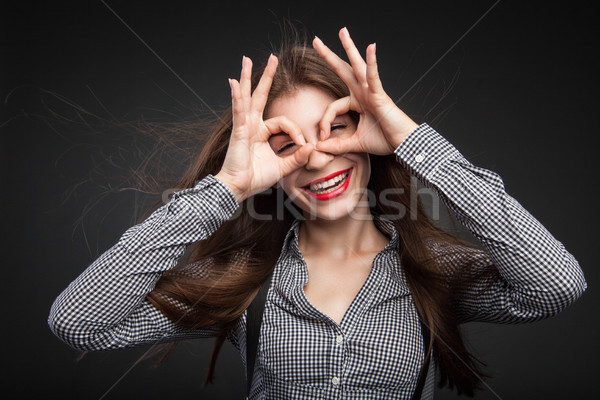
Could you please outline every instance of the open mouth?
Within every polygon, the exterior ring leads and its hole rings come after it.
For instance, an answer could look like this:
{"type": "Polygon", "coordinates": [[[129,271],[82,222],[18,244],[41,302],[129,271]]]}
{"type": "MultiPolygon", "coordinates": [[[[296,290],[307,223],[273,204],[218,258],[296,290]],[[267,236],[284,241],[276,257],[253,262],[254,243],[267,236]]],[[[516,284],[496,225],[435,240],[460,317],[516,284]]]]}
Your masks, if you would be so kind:
{"type": "Polygon", "coordinates": [[[304,185],[304,190],[313,197],[319,200],[326,200],[339,195],[345,191],[349,183],[349,177],[351,174],[352,168],[338,172],[324,178],[315,181],[305,186],[304,185]]]}

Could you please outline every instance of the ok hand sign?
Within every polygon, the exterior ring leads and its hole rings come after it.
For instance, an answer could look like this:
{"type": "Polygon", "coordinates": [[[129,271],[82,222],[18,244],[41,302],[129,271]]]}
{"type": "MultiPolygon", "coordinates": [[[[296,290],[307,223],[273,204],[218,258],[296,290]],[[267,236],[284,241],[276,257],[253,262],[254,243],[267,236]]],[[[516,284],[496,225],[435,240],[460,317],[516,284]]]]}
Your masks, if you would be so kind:
{"type": "Polygon", "coordinates": [[[247,57],[243,57],[241,77],[239,82],[234,79],[230,80],[232,99],[233,125],[229,145],[222,168],[216,177],[232,190],[238,202],[263,191],[274,185],[279,179],[307,163],[309,155],[313,149],[313,144],[307,144],[300,129],[294,122],[283,116],[276,117],[263,121],[263,114],[273,77],[276,70],[278,61],[276,56],[271,55],[261,78],[253,93],[251,93],[251,79],[252,61],[247,57]],[[271,135],[282,131],[288,134],[296,144],[300,146],[294,153],[286,156],[277,156],[267,141],[271,135]]]}
{"type": "Polygon", "coordinates": [[[320,123],[322,141],[317,143],[316,149],[335,154],[350,152],[364,152],[380,155],[391,154],[400,144],[418,125],[399,109],[391,98],[385,93],[380,80],[377,67],[375,42],[368,46],[366,52],[366,62],[364,61],[352,40],[347,29],[343,28],[339,33],[339,37],[350,61],[350,65],[341,59],[316,37],[313,41],[314,48],[321,55],[348,87],[351,95],[335,101],[329,105],[320,123]],[[329,138],[331,123],[337,115],[343,114],[352,109],[361,115],[356,132],[352,136],[345,138],[329,138]]]}

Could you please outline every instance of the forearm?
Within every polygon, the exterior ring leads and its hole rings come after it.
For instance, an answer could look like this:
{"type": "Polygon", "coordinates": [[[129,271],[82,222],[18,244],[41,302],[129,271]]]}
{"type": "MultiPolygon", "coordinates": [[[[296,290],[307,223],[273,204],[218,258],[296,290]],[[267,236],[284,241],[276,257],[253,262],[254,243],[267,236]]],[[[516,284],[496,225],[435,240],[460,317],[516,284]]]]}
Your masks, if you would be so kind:
{"type": "Polygon", "coordinates": [[[201,181],[193,188],[176,193],[171,201],[158,209],[145,221],[127,230],[115,245],[96,260],[59,295],[52,306],[48,322],[55,334],[70,345],[79,349],[89,350],[127,346],[141,341],[154,340],[174,326],[144,299],[163,273],[173,268],[189,244],[209,237],[223,222],[231,217],[237,208],[237,203],[231,192],[211,175],[201,181]]]}

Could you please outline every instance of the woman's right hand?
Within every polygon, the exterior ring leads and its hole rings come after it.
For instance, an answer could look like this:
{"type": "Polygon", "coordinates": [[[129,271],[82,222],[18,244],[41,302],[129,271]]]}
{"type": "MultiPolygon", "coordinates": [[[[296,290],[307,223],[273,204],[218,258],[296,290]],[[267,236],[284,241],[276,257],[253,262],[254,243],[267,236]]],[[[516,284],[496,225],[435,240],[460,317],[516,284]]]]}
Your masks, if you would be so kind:
{"type": "Polygon", "coordinates": [[[271,55],[261,78],[253,93],[251,93],[251,79],[252,61],[247,57],[243,57],[240,82],[230,78],[232,98],[233,126],[229,144],[222,168],[215,177],[225,184],[234,194],[238,202],[267,189],[273,185],[286,175],[306,164],[313,149],[312,143],[307,144],[299,127],[289,119],[283,116],[263,120],[263,114],[274,74],[276,70],[278,61],[276,56],[271,55]],[[270,146],[268,140],[271,135],[281,132],[287,133],[296,144],[300,146],[297,151],[286,156],[277,155],[270,146]]]}

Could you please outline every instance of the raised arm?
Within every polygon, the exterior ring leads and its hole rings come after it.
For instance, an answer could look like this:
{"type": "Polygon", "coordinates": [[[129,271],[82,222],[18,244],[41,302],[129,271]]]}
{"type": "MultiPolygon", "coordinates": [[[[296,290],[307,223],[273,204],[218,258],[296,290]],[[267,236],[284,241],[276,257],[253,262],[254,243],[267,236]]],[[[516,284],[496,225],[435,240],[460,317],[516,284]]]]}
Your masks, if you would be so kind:
{"type": "Polygon", "coordinates": [[[337,154],[348,152],[365,152],[382,155],[395,154],[398,160],[427,186],[433,189],[459,220],[479,239],[488,255],[479,254],[479,267],[494,264],[502,278],[495,282],[482,282],[465,294],[458,311],[463,320],[473,319],[503,321],[531,320],[555,314],[580,296],[587,286],[582,272],[573,256],[532,216],[514,199],[505,192],[502,179],[495,173],[472,165],[445,139],[426,124],[419,126],[401,111],[383,89],[377,70],[375,44],[368,45],[364,61],[345,27],[338,33],[349,60],[348,64],[315,37],[313,46],[347,85],[351,95],[331,103],[321,121],[322,141],[317,143],[316,149],[337,154]],[[361,117],[356,131],[350,138],[329,137],[329,127],[336,115],[345,113],[350,110],[357,111],[361,117]]]}
{"type": "Polygon", "coordinates": [[[97,259],[59,295],[52,306],[48,320],[51,330],[66,343],[79,350],[96,350],[118,348],[166,340],[177,340],[185,337],[211,335],[211,329],[191,332],[180,329],[146,300],[146,295],[150,292],[161,275],[175,266],[188,244],[207,238],[233,215],[238,206],[232,192],[219,180],[210,175],[203,179],[194,187],[174,194],[171,201],[158,209],[143,222],[127,230],[115,245],[97,259]]]}
{"type": "Polygon", "coordinates": [[[107,251],[86,269],[53,303],[48,321],[53,332],[71,346],[83,350],[111,349],[163,340],[177,340],[184,337],[213,334],[211,329],[190,332],[179,328],[147,301],[146,297],[162,274],[173,268],[189,244],[208,238],[237,210],[238,204],[250,196],[268,189],[283,176],[306,163],[313,146],[306,144],[298,126],[281,116],[263,121],[263,113],[270,87],[277,65],[277,57],[271,56],[256,88],[251,94],[251,59],[244,57],[240,81],[230,79],[233,123],[227,150],[221,169],[215,176],[208,175],[193,188],[176,193],[171,201],[157,210],[144,222],[129,229],[112,248],[107,251]],[[270,135],[286,131],[301,148],[292,155],[280,157],[275,154],[268,141],[270,135]]]}
{"type": "Polygon", "coordinates": [[[501,279],[493,282],[482,282],[461,294],[461,301],[457,304],[459,315],[462,321],[472,320],[506,322],[516,322],[534,320],[556,314],[579,297],[586,288],[585,279],[577,261],[542,225],[513,198],[506,193],[501,177],[494,172],[472,165],[447,141],[429,126],[424,123],[410,134],[395,151],[398,160],[427,187],[432,188],[457,219],[480,241],[488,257],[480,257],[477,267],[482,268],[491,263],[498,269],[501,279]]]}

